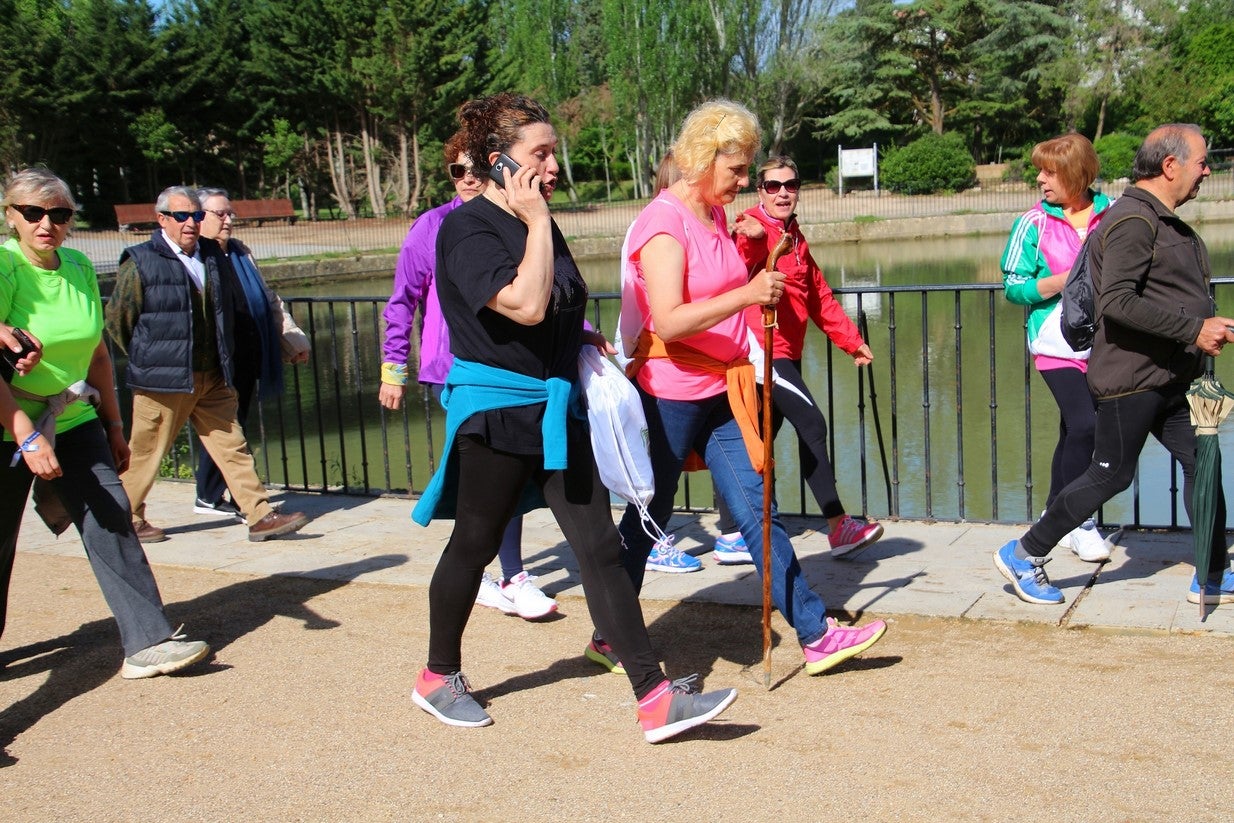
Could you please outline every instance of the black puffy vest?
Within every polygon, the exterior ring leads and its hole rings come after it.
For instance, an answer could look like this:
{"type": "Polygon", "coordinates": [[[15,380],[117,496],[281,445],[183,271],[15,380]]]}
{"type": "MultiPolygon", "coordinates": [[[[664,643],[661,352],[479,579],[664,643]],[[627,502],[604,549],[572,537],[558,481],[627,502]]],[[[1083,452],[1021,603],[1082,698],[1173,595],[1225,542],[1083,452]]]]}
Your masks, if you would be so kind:
{"type": "MultiPolygon", "coordinates": [[[[193,286],[183,265],[164,239],[160,230],[148,242],[125,249],[120,262],[131,256],[136,264],[142,286],[142,312],[134,328],[128,351],[127,384],[130,388],[164,393],[193,391],[193,286]]],[[[228,298],[229,262],[216,241],[200,237],[198,247],[205,269],[204,309],[214,315],[220,372],[229,386],[233,383],[232,336],[232,301],[228,298]]]]}

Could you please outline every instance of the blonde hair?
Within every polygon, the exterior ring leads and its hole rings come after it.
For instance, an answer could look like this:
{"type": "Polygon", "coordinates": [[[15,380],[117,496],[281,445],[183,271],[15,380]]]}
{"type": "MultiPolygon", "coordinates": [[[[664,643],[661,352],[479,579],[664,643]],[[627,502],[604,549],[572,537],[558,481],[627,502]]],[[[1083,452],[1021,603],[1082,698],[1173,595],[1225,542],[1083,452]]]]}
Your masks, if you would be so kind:
{"type": "Polygon", "coordinates": [[[675,141],[670,149],[683,178],[691,182],[701,179],[713,165],[717,156],[743,154],[753,157],[761,145],[761,130],[755,117],[746,107],[728,100],[718,99],[703,103],[688,114],[675,141]]]}
{"type": "Polygon", "coordinates": [[[73,209],[79,211],[80,207],[76,202],[67,183],[45,167],[31,167],[14,172],[5,183],[4,194],[0,204],[6,207],[25,203],[30,200],[42,199],[53,202],[63,202],[73,209]]]}

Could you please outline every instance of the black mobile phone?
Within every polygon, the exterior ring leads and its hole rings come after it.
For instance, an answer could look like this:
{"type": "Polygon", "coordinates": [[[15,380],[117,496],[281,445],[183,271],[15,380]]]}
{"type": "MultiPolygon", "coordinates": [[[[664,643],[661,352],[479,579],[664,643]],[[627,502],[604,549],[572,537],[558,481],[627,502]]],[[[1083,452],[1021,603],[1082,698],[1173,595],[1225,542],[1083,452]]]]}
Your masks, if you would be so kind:
{"type": "Polygon", "coordinates": [[[490,169],[489,175],[500,187],[504,188],[504,178],[502,172],[503,169],[507,169],[512,176],[522,167],[505,153],[501,153],[490,169]]]}
{"type": "Polygon", "coordinates": [[[17,338],[23,349],[19,352],[14,352],[6,346],[0,346],[0,375],[6,382],[10,382],[15,374],[18,361],[40,348],[21,329],[13,328],[11,333],[17,338]]]}

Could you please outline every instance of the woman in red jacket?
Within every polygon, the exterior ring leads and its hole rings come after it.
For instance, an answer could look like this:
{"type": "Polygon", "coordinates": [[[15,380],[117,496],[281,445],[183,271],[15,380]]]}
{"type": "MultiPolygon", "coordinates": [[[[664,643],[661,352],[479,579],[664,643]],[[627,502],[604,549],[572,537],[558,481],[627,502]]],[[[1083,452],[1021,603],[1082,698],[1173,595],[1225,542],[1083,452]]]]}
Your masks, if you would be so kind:
{"type": "MultiPolygon", "coordinates": [[[[751,273],[763,270],[770,252],[787,230],[792,241],[791,251],[781,256],[775,268],[786,275],[784,294],[777,306],[778,327],[774,330],[773,360],[776,377],[773,389],[774,429],[777,433],[786,417],[798,434],[800,470],[829,523],[829,539],[833,556],[840,557],[869,546],[883,535],[882,525],[849,516],[839,498],[834,470],[827,454],[827,423],[801,376],[801,360],[808,322],[812,320],[840,349],[852,356],[857,367],[872,363],[873,354],[856,327],[833,296],[795,221],[791,221],[797,205],[800,180],[796,163],[786,156],[773,156],[763,163],[757,174],[758,205],[741,214],[735,222],[734,235],[739,252],[751,273]]],[[[724,527],[732,521],[721,502],[720,535],[714,549],[718,563],[750,562],[750,556],[740,533],[724,527]]],[[[760,306],[747,310],[748,325],[761,337],[763,330],[760,306]]]]}

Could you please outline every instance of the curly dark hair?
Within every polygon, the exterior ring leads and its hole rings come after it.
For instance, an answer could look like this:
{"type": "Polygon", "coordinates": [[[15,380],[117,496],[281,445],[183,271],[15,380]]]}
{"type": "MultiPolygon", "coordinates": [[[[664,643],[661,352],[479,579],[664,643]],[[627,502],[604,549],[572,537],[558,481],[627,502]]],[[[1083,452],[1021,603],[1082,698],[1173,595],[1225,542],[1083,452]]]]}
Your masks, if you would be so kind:
{"type": "Polygon", "coordinates": [[[459,129],[447,139],[444,145],[443,150],[444,161],[446,166],[456,162],[460,154],[469,152],[469,148],[467,144],[467,135],[465,129],[459,129]]]}
{"type": "Polygon", "coordinates": [[[550,123],[549,113],[545,107],[533,99],[520,94],[506,92],[488,97],[476,99],[463,104],[458,113],[458,119],[465,134],[465,148],[477,172],[486,173],[491,167],[488,157],[491,152],[503,152],[520,140],[524,127],[537,123],[550,123]]]}

